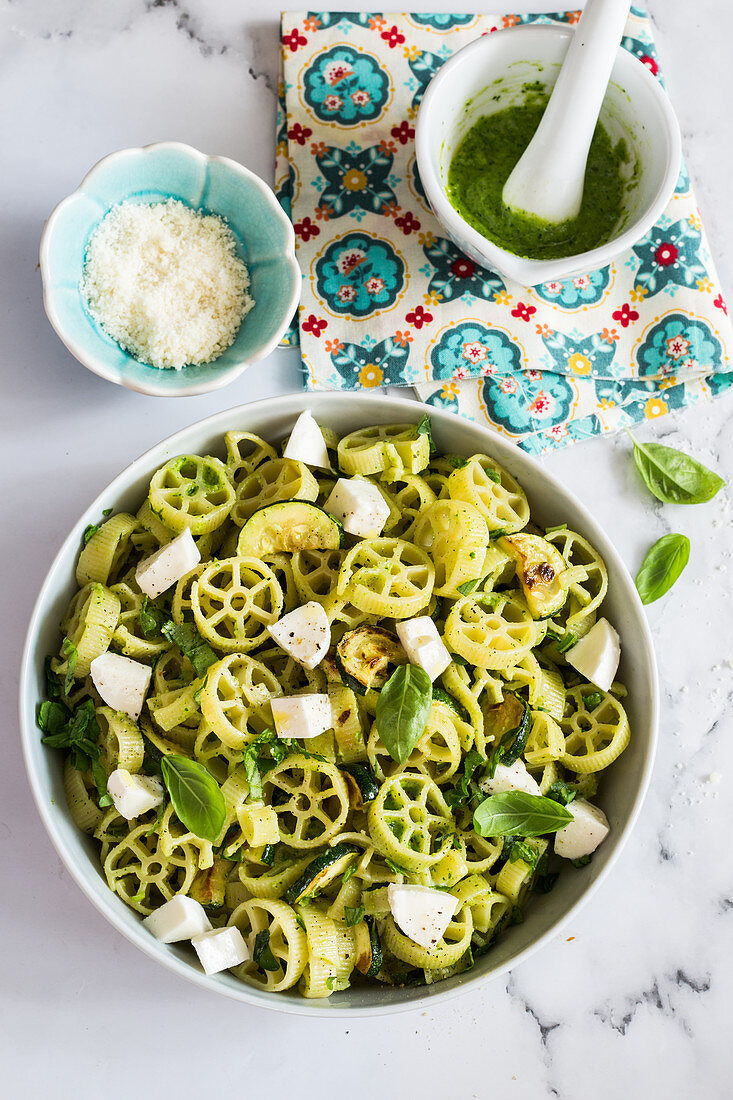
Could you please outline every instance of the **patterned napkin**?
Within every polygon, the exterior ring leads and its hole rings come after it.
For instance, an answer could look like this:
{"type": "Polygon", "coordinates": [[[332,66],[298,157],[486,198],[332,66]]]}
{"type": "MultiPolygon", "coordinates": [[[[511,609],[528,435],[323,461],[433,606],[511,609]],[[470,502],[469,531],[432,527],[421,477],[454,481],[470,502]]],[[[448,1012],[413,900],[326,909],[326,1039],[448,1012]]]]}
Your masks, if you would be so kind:
{"type": "MultiPolygon", "coordinates": [[[[467,260],[451,242],[429,209],[417,172],[413,138],[417,107],[434,72],[458,49],[482,34],[525,22],[577,22],[578,11],[546,15],[310,13],[283,13],[281,103],[278,125],[277,193],[293,220],[304,281],[298,328],[287,340],[301,345],[305,389],[349,389],[393,384],[413,385],[422,399],[489,425],[535,455],[718,395],[733,385],[728,355],[733,339],[726,306],[684,164],[673,200],[650,234],[609,267],[529,290],[467,260]]],[[[648,17],[642,9],[633,6],[623,45],[659,74],[648,17]]]]}

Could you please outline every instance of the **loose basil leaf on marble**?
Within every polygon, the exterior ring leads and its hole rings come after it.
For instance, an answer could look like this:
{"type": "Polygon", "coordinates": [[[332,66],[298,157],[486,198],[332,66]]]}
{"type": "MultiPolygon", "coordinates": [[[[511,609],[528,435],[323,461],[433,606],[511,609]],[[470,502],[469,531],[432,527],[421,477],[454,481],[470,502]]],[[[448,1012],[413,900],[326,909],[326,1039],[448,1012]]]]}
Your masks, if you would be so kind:
{"type": "Polygon", "coordinates": [[[687,536],[677,533],[670,533],[660,538],[648,551],[635,578],[635,584],[642,602],[646,605],[654,602],[662,596],[674,585],[686,566],[690,556],[690,542],[687,536]]]}
{"type": "Polygon", "coordinates": [[[198,677],[202,677],[208,668],[219,659],[214,651],[193,626],[187,623],[179,624],[169,620],[161,626],[160,631],[168,640],[179,647],[182,652],[191,662],[198,677]]]}
{"type": "Polygon", "coordinates": [[[418,666],[407,664],[397,668],[380,692],[376,707],[376,725],[378,734],[391,756],[399,765],[405,762],[425,729],[432,701],[432,681],[426,672],[418,666]]]}
{"type": "Polygon", "coordinates": [[[631,435],[635,463],[647,487],[656,498],[664,503],[685,504],[695,504],[710,501],[724,485],[725,481],[717,474],[692,457],[681,451],[658,443],[640,443],[631,435]]]}
{"type": "Polygon", "coordinates": [[[267,971],[275,971],[280,968],[280,964],[274,956],[270,947],[270,933],[268,929],[263,929],[256,934],[253,950],[253,962],[261,969],[267,971]]]}
{"type": "Polygon", "coordinates": [[[215,843],[226,821],[226,804],[219,785],[204,766],[181,755],[167,754],[161,758],[161,769],[163,780],[169,792],[175,813],[186,828],[199,837],[215,843]]]}
{"type": "Polygon", "coordinates": [[[480,835],[492,837],[516,834],[525,837],[537,836],[558,831],[574,819],[572,813],[558,803],[548,798],[519,791],[512,791],[489,796],[477,808],[474,813],[474,828],[480,835]]]}

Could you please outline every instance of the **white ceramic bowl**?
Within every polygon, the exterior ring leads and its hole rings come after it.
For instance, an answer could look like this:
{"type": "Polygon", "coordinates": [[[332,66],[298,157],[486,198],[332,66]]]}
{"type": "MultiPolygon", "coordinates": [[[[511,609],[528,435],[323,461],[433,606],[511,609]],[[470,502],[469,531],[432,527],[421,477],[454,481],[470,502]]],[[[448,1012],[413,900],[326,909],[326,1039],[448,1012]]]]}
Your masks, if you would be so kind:
{"type": "Polygon", "coordinates": [[[524,100],[523,85],[541,82],[548,91],[553,87],[573,31],[565,27],[533,24],[506,29],[483,36],[457,52],[439,70],[428,87],[419,110],[416,131],[416,153],[421,182],[434,213],[458,247],[481,266],[489,267],[527,287],[604,267],[644,236],[662,214],[676,186],[681,164],[681,142],[678,122],[662,86],[641,61],[624,48],[619,48],[600,118],[613,141],[624,137],[637,165],[636,179],[625,191],[623,213],[610,241],[591,250],[556,260],[535,260],[519,257],[488,240],[462,218],[445,194],[448,172],[453,154],[477,119],[524,100]]]}
{"type": "Polygon", "coordinates": [[[138,148],[124,149],[106,156],[89,171],[77,189],[57,206],[47,221],[41,240],[40,255],[45,309],[52,326],[71,353],[87,368],[109,381],[149,395],[179,397],[212,391],[232,382],[247,367],[271,353],[290,324],[300,296],[301,276],[295,255],[295,237],[292,224],[267,184],[246,168],[229,158],[205,155],[190,146],[176,142],[161,142],[138,148]],[[254,304],[241,325],[232,344],[212,362],[176,370],[155,368],[138,360],[114,342],[91,315],[80,287],[89,239],[110,208],[124,201],[153,204],[171,198],[225,218],[235,237],[237,253],[247,265],[254,304]]]}
{"type": "Polygon", "coordinates": [[[44,694],[44,657],[59,648],[58,622],[75,589],[74,570],[84,528],[107,508],[135,510],[145,495],[151,474],[171,456],[189,452],[223,454],[222,435],[229,428],[253,431],[272,441],[285,436],[305,405],[311,408],[318,420],[343,434],[371,423],[417,422],[425,408],[407,399],[336,393],[304,394],[299,393],[242,406],[215,415],[176,434],[142,455],[111,483],[76,522],[53,563],[33,611],[25,647],[20,684],[20,724],[28,774],[41,817],[62,860],[93,904],[118,930],[152,958],[199,985],[250,1004],[303,1015],[354,1016],[378,1015],[436,1003],[508,970],[555,936],[560,926],[598,886],[615,861],[637,817],[650,776],[656,739],[657,679],[651,639],[645,616],[633,583],[613,545],[572,492],[549,476],[539,463],[481,427],[438,409],[430,410],[434,436],[439,449],[466,454],[486,451],[509,469],[526,489],[535,519],[546,525],[565,522],[588,537],[605,559],[609,574],[609,590],[604,609],[621,634],[623,649],[620,677],[629,686],[628,709],[632,732],[631,745],[604,775],[599,800],[611,822],[611,834],[584,871],[562,874],[553,893],[535,898],[522,924],[509,928],[493,949],[468,972],[433,986],[401,989],[384,986],[352,989],[334,994],[325,1001],[309,1001],[296,993],[270,994],[244,984],[228,973],[205,977],[189,945],[162,945],[143,928],[139,917],[105,885],[95,844],[75,827],[65,806],[60,754],[43,746],[35,722],[37,707],[44,694]]]}

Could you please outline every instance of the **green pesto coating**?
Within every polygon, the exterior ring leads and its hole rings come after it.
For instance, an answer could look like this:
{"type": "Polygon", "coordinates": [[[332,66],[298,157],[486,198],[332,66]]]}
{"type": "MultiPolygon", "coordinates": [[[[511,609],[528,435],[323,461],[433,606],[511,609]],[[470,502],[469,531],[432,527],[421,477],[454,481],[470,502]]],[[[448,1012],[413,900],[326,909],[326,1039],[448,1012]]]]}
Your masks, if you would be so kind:
{"type": "Polygon", "coordinates": [[[503,188],[513,168],[528,145],[542,117],[546,104],[535,101],[509,107],[479,119],[470,130],[454,154],[449,168],[447,194],[456,211],[482,235],[515,255],[536,259],[555,259],[584,252],[610,240],[623,209],[624,182],[620,166],[629,158],[625,142],[612,143],[606,130],[599,124],[596,128],[589,154],[582,205],[578,217],[559,224],[551,224],[535,217],[512,211],[501,201],[503,188]]]}

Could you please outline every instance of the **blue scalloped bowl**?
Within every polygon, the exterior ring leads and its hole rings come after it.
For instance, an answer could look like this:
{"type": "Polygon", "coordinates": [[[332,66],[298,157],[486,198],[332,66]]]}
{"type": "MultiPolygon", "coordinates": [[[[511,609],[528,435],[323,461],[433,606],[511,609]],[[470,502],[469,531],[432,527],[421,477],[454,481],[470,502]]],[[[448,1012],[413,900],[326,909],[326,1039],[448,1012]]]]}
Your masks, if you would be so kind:
{"type": "Polygon", "coordinates": [[[292,226],[269,187],[253,173],[229,158],[205,155],[182,143],[158,143],[112,153],[92,168],[76,191],[57,206],[45,225],[40,251],[45,310],[51,323],[65,345],[82,364],[105,379],[143,393],[159,396],[188,396],[217,389],[233,381],[248,366],[266,356],[277,346],[298,305],[302,278],[295,256],[295,240],[292,226]],[[188,205],[226,218],[237,240],[239,254],[248,267],[255,304],[245,318],[233,344],[212,363],[175,370],[158,369],[137,361],[110,338],[89,314],[80,287],[87,246],[94,229],[111,208],[122,201],[157,202],[177,198],[188,205]]]}

